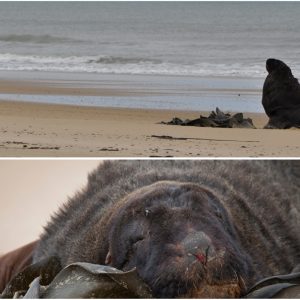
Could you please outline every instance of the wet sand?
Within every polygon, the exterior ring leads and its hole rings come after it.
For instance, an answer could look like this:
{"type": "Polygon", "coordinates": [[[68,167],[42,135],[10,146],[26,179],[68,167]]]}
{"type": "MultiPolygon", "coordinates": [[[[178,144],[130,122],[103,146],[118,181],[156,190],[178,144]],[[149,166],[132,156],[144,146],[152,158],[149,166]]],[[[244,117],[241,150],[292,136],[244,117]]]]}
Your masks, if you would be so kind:
{"type": "MultiPolygon", "coordinates": [[[[300,155],[300,130],[296,129],[284,130],[271,130],[261,129],[267,121],[265,114],[245,113],[244,116],[252,118],[255,125],[258,129],[236,129],[187,127],[158,124],[162,121],[169,121],[175,116],[183,119],[199,117],[200,112],[131,109],[101,108],[65,105],[42,104],[6,101],[1,100],[0,105],[0,156],[21,157],[45,157],[49,156],[74,157],[210,157],[295,157],[300,155]]],[[[209,112],[202,112],[204,116],[209,112]]]]}

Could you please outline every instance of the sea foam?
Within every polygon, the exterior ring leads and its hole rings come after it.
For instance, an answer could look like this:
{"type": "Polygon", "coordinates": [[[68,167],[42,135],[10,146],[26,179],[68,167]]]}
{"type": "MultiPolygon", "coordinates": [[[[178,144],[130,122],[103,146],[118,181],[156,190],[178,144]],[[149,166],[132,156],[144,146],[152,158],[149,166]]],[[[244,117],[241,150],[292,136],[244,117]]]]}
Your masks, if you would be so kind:
{"type": "Polygon", "coordinates": [[[55,56],[21,55],[8,53],[0,54],[0,70],[5,70],[18,71],[22,70],[27,71],[44,71],[67,72],[84,72],[106,74],[139,74],[143,75],[152,74],[162,75],[215,76],[252,77],[264,77],[266,73],[264,66],[256,64],[251,65],[243,64],[219,64],[195,62],[194,64],[190,64],[166,62],[161,60],[136,57],[92,56],[67,56],[69,57],[55,56]]]}

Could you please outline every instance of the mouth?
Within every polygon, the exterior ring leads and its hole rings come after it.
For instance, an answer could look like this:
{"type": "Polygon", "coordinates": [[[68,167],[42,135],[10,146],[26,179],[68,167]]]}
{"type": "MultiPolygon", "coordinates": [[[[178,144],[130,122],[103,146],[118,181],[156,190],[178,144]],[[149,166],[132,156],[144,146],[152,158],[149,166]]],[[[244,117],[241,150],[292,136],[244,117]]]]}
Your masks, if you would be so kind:
{"type": "Polygon", "coordinates": [[[239,275],[235,272],[229,276],[227,275],[225,270],[219,269],[219,271],[213,275],[209,271],[201,278],[200,282],[194,282],[190,289],[188,290],[186,294],[179,298],[238,298],[245,294],[246,290],[246,285],[243,277],[239,275]]]}
{"type": "Polygon", "coordinates": [[[204,266],[205,261],[202,262],[203,258],[201,257],[199,262],[197,257],[195,257],[195,264],[190,265],[190,269],[178,271],[176,277],[174,276],[171,280],[169,276],[160,276],[160,278],[169,279],[165,281],[161,280],[157,285],[153,282],[155,284],[148,284],[152,288],[156,297],[161,298],[239,298],[246,293],[246,283],[243,278],[243,276],[232,270],[230,275],[227,270],[220,268],[212,270],[211,269],[208,263],[204,266]],[[197,263],[197,268],[192,268],[196,266],[197,263]]]}
{"type": "Polygon", "coordinates": [[[236,280],[219,281],[211,282],[203,278],[200,283],[194,280],[186,283],[173,281],[162,285],[151,290],[154,292],[154,296],[158,298],[197,298],[202,299],[215,298],[239,298],[246,294],[246,289],[243,282],[240,278],[236,280]]]}
{"type": "Polygon", "coordinates": [[[240,298],[243,293],[243,289],[239,283],[237,282],[228,282],[230,283],[218,284],[212,284],[204,283],[198,288],[189,292],[185,295],[184,295],[179,298],[240,298]]]}

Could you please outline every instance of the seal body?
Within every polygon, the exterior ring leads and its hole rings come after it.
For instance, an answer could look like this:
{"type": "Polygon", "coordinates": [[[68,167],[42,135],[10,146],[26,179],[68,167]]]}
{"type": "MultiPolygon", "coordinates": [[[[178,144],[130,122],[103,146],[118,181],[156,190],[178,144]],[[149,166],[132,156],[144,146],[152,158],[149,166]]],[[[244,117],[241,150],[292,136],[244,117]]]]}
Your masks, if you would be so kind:
{"type": "Polygon", "coordinates": [[[269,117],[269,121],[265,128],[278,128],[283,129],[293,127],[300,127],[300,86],[298,80],[293,75],[290,68],[282,61],[275,59],[268,59],[266,62],[266,68],[269,73],[264,82],[263,91],[262,103],[266,113],[269,117]]]}
{"type": "Polygon", "coordinates": [[[266,276],[291,272],[295,265],[300,264],[300,203],[299,192],[300,166],[299,161],[144,161],[106,161],[90,174],[87,187],[70,199],[56,214],[45,228],[35,252],[34,262],[49,256],[58,256],[63,266],[78,261],[109,265],[125,271],[136,267],[139,275],[150,287],[155,297],[169,298],[174,297],[239,297],[256,281],[266,276]]]}

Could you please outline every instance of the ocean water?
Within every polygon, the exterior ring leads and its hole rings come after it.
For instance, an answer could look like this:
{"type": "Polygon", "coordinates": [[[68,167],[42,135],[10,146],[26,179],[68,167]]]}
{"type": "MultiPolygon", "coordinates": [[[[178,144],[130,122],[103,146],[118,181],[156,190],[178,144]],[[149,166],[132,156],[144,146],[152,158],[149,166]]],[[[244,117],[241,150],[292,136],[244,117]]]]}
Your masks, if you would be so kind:
{"type": "Polygon", "coordinates": [[[300,74],[300,2],[243,2],[0,2],[0,71],[20,71],[73,72],[107,74],[143,74],[218,77],[243,77],[262,78],[266,76],[265,60],[270,57],[282,59],[291,66],[296,76],[300,74]]]}

